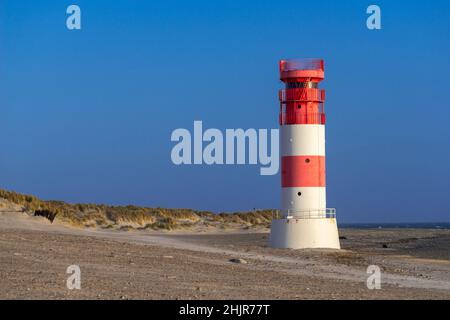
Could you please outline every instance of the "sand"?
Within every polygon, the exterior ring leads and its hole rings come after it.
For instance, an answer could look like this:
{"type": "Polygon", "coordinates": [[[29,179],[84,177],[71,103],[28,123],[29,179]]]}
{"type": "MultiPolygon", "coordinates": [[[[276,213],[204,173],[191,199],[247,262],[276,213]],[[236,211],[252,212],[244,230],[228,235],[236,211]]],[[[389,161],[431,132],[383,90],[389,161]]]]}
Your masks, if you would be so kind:
{"type": "Polygon", "coordinates": [[[18,212],[0,211],[0,299],[450,299],[450,230],[404,229],[341,229],[340,234],[348,239],[341,241],[343,250],[303,250],[273,249],[268,247],[268,230],[198,230],[187,232],[112,231],[92,229],[75,229],[59,223],[50,224],[46,219],[18,212]],[[74,264],[81,268],[81,290],[70,290],[66,287],[67,267],[74,264]],[[366,270],[369,265],[378,265],[381,270],[381,290],[369,290],[366,284],[367,276],[366,270]],[[230,259],[241,259],[240,263],[230,262],[230,259]],[[386,243],[389,248],[381,248],[386,243]]]}

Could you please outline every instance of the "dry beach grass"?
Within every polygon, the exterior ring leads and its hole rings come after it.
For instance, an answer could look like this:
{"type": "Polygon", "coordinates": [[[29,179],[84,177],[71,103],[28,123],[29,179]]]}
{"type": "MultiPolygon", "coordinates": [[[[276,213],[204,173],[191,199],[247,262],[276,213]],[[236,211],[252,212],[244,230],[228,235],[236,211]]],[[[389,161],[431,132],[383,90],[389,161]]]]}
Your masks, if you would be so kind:
{"type": "Polygon", "coordinates": [[[132,205],[124,206],[113,206],[98,204],[71,204],[61,201],[45,201],[33,196],[0,189],[0,204],[12,206],[14,210],[32,214],[38,210],[46,210],[55,215],[57,220],[66,225],[83,228],[96,228],[124,230],[158,230],[191,229],[197,227],[213,227],[217,228],[232,227],[240,227],[244,228],[255,227],[269,227],[272,215],[272,210],[260,210],[249,212],[238,212],[230,214],[215,214],[211,212],[188,209],[174,209],[141,207],[132,205]]]}

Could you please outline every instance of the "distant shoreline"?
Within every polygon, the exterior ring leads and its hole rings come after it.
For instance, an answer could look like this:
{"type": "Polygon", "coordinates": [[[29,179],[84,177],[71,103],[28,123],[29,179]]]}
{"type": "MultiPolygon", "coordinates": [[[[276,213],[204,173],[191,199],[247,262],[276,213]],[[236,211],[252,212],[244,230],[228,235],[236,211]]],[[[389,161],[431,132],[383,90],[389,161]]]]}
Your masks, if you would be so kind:
{"type": "Polygon", "coordinates": [[[339,228],[354,229],[397,229],[395,228],[404,229],[441,229],[446,230],[450,229],[450,222],[427,222],[425,223],[339,223],[339,228]]]}

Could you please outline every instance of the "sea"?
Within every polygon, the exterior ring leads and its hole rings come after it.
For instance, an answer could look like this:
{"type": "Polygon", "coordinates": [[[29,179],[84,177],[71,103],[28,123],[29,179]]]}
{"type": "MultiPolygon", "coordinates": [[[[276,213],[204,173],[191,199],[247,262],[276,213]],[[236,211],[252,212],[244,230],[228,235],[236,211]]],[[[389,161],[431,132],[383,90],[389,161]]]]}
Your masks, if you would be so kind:
{"type": "Polygon", "coordinates": [[[425,223],[339,223],[339,228],[346,228],[369,229],[385,229],[402,228],[425,229],[450,229],[450,222],[442,222],[430,223],[425,223]]]}

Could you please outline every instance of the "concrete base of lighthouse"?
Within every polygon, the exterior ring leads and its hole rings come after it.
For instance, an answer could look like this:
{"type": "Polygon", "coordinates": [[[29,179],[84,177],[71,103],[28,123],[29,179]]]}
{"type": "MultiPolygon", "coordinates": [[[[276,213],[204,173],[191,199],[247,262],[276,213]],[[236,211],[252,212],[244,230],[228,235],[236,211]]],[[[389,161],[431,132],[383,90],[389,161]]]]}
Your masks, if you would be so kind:
{"type": "Polygon", "coordinates": [[[272,222],[270,238],[270,246],[276,248],[290,248],[294,249],[317,248],[325,248],[340,249],[340,245],[336,219],[334,218],[314,218],[310,219],[306,218],[285,218],[283,219],[273,219],[272,222]]]}

